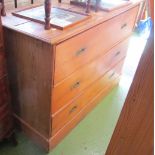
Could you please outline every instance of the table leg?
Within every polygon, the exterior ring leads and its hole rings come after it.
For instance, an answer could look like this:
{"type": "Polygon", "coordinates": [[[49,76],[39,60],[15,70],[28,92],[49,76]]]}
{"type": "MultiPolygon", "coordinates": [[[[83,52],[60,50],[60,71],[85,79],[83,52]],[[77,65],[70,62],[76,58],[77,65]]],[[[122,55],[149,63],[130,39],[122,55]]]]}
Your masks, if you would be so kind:
{"type": "Polygon", "coordinates": [[[87,0],[86,9],[86,13],[90,13],[90,1],[92,0],[87,0]]]}
{"type": "Polygon", "coordinates": [[[52,4],[51,0],[45,0],[45,29],[48,30],[51,28],[50,22],[51,18],[51,12],[52,4]]]}
{"type": "Polygon", "coordinates": [[[14,0],[15,6],[16,9],[17,7],[17,0],[14,0]]]}
{"type": "Polygon", "coordinates": [[[4,1],[5,0],[2,0],[2,5],[1,14],[2,16],[6,16],[5,8],[4,1]]]}

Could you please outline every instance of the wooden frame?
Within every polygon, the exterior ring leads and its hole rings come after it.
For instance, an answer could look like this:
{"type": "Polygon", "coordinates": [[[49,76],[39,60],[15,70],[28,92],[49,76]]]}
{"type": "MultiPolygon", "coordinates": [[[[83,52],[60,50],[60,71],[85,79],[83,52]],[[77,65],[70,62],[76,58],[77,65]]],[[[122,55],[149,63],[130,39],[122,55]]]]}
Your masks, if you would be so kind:
{"type": "MultiPolygon", "coordinates": [[[[51,28],[51,24],[54,27],[62,30],[67,28],[73,26],[83,21],[87,20],[88,18],[90,18],[91,16],[85,13],[80,13],[80,12],[72,11],[72,10],[68,10],[69,9],[59,8],[59,7],[53,7],[53,9],[58,10],[58,12],[60,11],[60,13],[62,12],[63,15],[66,12],[66,16],[67,16],[67,13],[72,15],[72,16],[77,16],[75,21],[74,20],[72,21],[70,20],[71,22],[66,25],[64,25],[63,24],[61,25],[61,21],[60,24],[59,23],[55,23],[54,22],[52,23],[50,21],[51,20],[51,11],[53,11],[51,10],[51,4],[48,5],[45,3],[45,10],[48,9],[48,12],[45,11],[45,21],[41,19],[39,19],[39,16],[38,17],[32,17],[31,15],[27,15],[26,12],[25,12],[25,14],[22,12],[30,10],[31,13],[31,9],[33,9],[34,10],[34,7],[26,8],[26,9],[23,9],[19,11],[19,10],[18,11],[12,13],[14,16],[20,17],[20,18],[24,18],[25,19],[31,20],[38,23],[44,24],[45,23],[45,30],[49,30],[51,28]],[[50,9],[51,11],[49,12],[50,9]],[[48,6],[49,8],[47,8],[48,6]]],[[[36,6],[36,12],[41,12],[39,11],[40,9],[39,7],[42,7],[42,5],[38,5],[38,6],[36,6]],[[37,7],[38,7],[39,10],[37,11],[37,7]]],[[[32,13],[34,14],[35,12],[32,13]]],[[[42,11],[42,10],[41,10],[42,11]]],[[[54,17],[55,18],[55,17],[54,17]]]]}
{"type": "MultiPolygon", "coordinates": [[[[46,0],[44,1],[45,17],[45,30],[49,30],[51,28],[51,23],[50,22],[51,18],[51,14],[52,4],[51,0],[46,0]]],[[[26,17],[18,15],[18,13],[16,12],[14,13],[13,14],[13,15],[23,18],[32,20],[39,23],[44,23],[44,22],[34,19],[33,19],[26,17]]],[[[86,9],[86,13],[89,13],[90,11],[90,0],[88,0],[87,3],[86,9]]],[[[65,28],[56,25],[52,25],[53,26],[59,29],[63,29],[65,28]]],[[[84,20],[81,20],[72,24],[70,25],[72,26],[84,20]]],[[[14,0],[15,4],[15,8],[17,8],[17,0],[14,0]]],[[[77,13],[83,15],[88,17],[88,15],[86,14],[77,13]]],[[[35,3],[34,2],[34,0],[31,0],[31,4],[35,3]]],[[[59,1],[60,4],[61,2],[61,0],[57,0],[59,1]]],[[[65,10],[68,11],[70,10],[65,10]]],[[[72,12],[74,11],[69,11],[72,12]]],[[[73,12],[76,13],[78,12],[73,12]]],[[[66,28],[69,26],[65,27],[66,28]]]]}

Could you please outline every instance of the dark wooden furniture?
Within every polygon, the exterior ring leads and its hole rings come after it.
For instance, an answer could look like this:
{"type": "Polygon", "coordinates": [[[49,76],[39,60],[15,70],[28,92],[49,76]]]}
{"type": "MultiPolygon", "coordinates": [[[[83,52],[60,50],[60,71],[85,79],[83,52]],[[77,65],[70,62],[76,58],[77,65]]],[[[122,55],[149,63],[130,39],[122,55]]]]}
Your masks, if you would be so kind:
{"type": "MultiPolygon", "coordinates": [[[[6,69],[6,56],[4,50],[3,39],[3,35],[2,28],[1,17],[0,20],[0,142],[4,140],[4,139],[8,139],[12,137],[14,131],[13,130],[13,121],[11,109],[10,100],[10,96],[8,86],[8,77],[6,69]]],[[[3,7],[3,4],[0,4],[0,9],[4,8],[3,7]]]]}
{"type": "MultiPolygon", "coordinates": [[[[34,140],[47,150],[48,150],[56,146],[86,115],[105,96],[118,84],[124,60],[125,59],[128,45],[128,40],[134,27],[140,4],[139,2],[135,2],[132,4],[110,12],[104,12],[92,13],[90,18],[63,31],[52,27],[50,30],[44,30],[43,25],[29,20],[10,15],[3,18],[4,31],[6,44],[6,48],[8,59],[9,73],[12,96],[13,100],[14,116],[21,126],[22,130],[34,140]]],[[[70,4],[62,3],[58,6],[64,8],[80,12],[81,8],[75,6],[71,7],[70,4]]]]}

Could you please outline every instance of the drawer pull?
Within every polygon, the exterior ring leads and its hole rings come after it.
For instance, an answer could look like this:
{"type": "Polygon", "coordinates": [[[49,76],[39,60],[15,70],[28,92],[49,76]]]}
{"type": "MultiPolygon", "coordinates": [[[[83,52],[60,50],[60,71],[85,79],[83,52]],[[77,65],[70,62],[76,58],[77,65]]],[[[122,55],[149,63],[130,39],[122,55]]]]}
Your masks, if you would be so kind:
{"type": "Polygon", "coordinates": [[[71,91],[72,90],[79,87],[80,85],[80,81],[78,81],[71,87],[71,91]]]}
{"type": "Polygon", "coordinates": [[[127,23],[124,23],[121,27],[121,29],[125,28],[127,25],[127,23]]]}
{"type": "Polygon", "coordinates": [[[69,111],[69,115],[70,114],[76,110],[78,106],[76,106],[72,107],[73,108],[69,111]]]}
{"type": "Polygon", "coordinates": [[[109,77],[110,80],[115,74],[115,72],[113,72],[109,77]]]}
{"type": "Polygon", "coordinates": [[[115,56],[117,56],[122,52],[119,51],[115,53],[115,56]]]}
{"type": "Polygon", "coordinates": [[[86,51],[86,48],[82,48],[76,52],[75,55],[76,56],[78,56],[82,54],[86,51]]]}

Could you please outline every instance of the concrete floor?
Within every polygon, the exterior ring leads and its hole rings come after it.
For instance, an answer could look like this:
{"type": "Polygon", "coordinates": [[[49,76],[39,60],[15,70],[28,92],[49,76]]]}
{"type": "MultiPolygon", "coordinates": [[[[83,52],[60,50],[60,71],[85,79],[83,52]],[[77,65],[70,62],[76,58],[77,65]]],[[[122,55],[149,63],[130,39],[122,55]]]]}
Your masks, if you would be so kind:
{"type": "Polygon", "coordinates": [[[17,134],[18,143],[18,147],[14,147],[9,143],[1,144],[0,149],[0,155],[102,155],[105,153],[113,132],[121,111],[124,102],[135,72],[139,59],[144,47],[146,40],[139,37],[134,34],[131,38],[127,58],[124,65],[122,77],[119,85],[111,91],[111,93],[99,103],[94,110],[88,114],[84,120],[80,122],[78,126],[72,130],[72,132],[54,149],[48,154],[44,152],[41,148],[36,145],[22,133],[17,134]]]}

